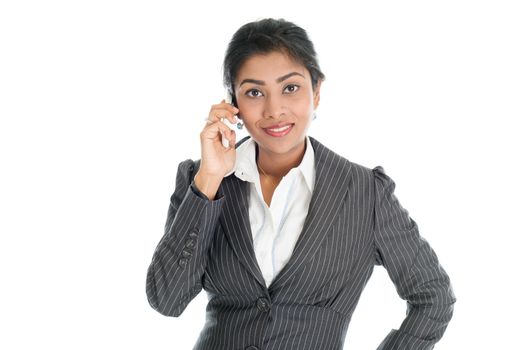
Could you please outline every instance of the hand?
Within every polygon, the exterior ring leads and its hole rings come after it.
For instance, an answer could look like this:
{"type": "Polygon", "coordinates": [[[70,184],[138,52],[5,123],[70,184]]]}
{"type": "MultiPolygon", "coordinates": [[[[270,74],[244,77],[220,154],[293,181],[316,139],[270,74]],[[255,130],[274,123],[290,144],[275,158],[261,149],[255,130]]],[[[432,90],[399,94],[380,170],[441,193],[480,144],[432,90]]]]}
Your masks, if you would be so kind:
{"type": "Polygon", "coordinates": [[[240,111],[237,108],[223,100],[219,104],[213,105],[210,111],[207,123],[200,134],[201,144],[201,164],[199,169],[199,173],[222,179],[228,172],[232,170],[235,164],[236,156],[236,151],[235,147],[236,141],[236,133],[220,120],[226,117],[232,124],[236,124],[238,121],[235,115],[240,111]],[[229,141],[229,148],[225,148],[222,143],[223,136],[229,141]]]}

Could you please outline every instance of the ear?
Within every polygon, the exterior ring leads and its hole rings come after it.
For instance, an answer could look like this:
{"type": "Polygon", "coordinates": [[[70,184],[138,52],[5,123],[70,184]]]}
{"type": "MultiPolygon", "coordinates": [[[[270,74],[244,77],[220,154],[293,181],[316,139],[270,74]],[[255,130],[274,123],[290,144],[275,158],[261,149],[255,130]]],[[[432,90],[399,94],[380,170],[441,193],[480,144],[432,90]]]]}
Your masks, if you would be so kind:
{"type": "Polygon", "coordinates": [[[322,81],[318,80],[316,86],[316,87],[314,90],[314,108],[315,110],[318,106],[320,99],[320,89],[322,81]]]}

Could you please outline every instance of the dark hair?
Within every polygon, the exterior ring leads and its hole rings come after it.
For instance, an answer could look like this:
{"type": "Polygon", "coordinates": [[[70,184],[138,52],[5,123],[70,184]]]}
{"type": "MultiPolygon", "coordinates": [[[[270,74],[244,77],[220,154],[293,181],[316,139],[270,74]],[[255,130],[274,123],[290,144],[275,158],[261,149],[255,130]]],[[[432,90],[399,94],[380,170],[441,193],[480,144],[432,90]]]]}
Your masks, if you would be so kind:
{"type": "Polygon", "coordinates": [[[252,56],[258,54],[266,54],[275,51],[280,51],[288,55],[293,59],[307,68],[311,76],[313,89],[315,89],[318,81],[325,81],[325,76],[321,71],[318,63],[316,51],[305,30],[291,22],[281,19],[266,18],[260,20],[248,23],[239,28],[233,36],[226,51],[223,66],[223,84],[232,96],[234,105],[236,105],[236,101],[234,89],[234,83],[238,70],[245,61],[252,56]]]}

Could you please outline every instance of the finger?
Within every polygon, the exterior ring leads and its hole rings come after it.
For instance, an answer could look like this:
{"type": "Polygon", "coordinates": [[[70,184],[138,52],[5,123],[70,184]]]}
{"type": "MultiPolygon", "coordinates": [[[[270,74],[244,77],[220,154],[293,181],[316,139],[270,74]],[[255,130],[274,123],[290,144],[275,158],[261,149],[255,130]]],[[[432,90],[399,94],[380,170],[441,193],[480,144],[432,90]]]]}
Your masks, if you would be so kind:
{"type": "Polygon", "coordinates": [[[225,115],[226,112],[228,116],[229,115],[236,115],[239,113],[239,109],[230,104],[224,103],[225,104],[218,105],[214,105],[211,109],[209,114],[211,115],[212,114],[221,113],[225,115]]]}
{"type": "Polygon", "coordinates": [[[226,139],[229,141],[225,144],[229,145],[226,148],[232,149],[230,148],[235,148],[236,141],[235,132],[233,129],[227,128],[227,130],[222,130],[220,131],[221,135],[221,142],[225,139],[226,139]]]}
{"type": "Polygon", "coordinates": [[[238,119],[235,115],[235,113],[228,109],[220,108],[215,108],[217,109],[212,109],[209,114],[208,119],[214,122],[215,121],[219,120],[222,118],[226,118],[233,124],[234,124],[238,123],[238,119]]]}
{"type": "Polygon", "coordinates": [[[211,110],[218,109],[224,109],[228,110],[232,113],[234,114],[238,114],[239,110],[238,108],[231,104],[226,102],[223,102],[226,100],[222,100],[222,101],[220,104],[212,105],[212,106],[211,110]]]}
{"type": "Polygon", "coordinates": [[[223,103],[222,102],[221,106],[224,106],[234,114],[237,114],[239,110],[238,108],[233,105],[229,103],[225,103],[227,102],[223,103]]]}
{"type": "Polygon", "coordinates": [[[235,148],[236,142],[236,134],[234,130],[233,129],[229,129],[228,131],[222,134],[222,138],[226,138],[228,141],[229,149],[234,148],[235,148]]]}
{"type": "Polygon", "coordinates": [[[236,134],[235,130],[231,129],[230,130],[230,134],[229,143],[230,147],[234,148],[234,147],[236,144],[236,134]]]}
{"type": "Polygon", "coordinates": [[[228,136],[231,129],[226,124],[219,120],[218,120],[214,122],[206,125],[202,131],[201,134],[203,137],[211,139],[215,139],[220,132],[227,134],[225,135],[228,136]]]}

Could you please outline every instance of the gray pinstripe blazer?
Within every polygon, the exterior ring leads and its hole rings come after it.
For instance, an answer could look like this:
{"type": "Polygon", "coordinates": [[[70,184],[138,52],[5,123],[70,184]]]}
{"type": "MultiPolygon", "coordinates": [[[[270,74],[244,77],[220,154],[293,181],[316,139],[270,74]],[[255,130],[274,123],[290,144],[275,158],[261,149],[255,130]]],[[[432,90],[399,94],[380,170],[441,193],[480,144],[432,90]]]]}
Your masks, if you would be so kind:
{"type": "MultiPolygon", "coordinates": [[[[165,316],[179,317],[192,299],[203,289],[208,293],[209,301],[206,310],[206,321],[194,350],[294,350],[336,350],[343,348],[348,325],[362,291],[371,275],[375,265],[384,265],[401,299],[407,300],[406,317],[398,330],[392,329],[377,349],[385,350],[415,350],[432,349],[441,338],[452,316],[455,297],[447,274],[441,266],[435,253],[426,240],[420,236],[416,222],[409,217],[408,211],[401,206],[394,193],[395,184],[380,165],[372,169],[349,161],[331,150],[310,136],[315,155],[316,182],[305,224],[290,259],[267,289],[255,256],[248,213],[249,185],[232,174],[224,178],[214,200],[210,201],[194,187],[193,179],[201,162],[188,159],[179,164],[174,192],[171,197],[164,234],[157,247],[147,272],[146,293],[150,306],[165,316]]],[[[249,138],[238,141],[236,147],[249,138]]]]}

